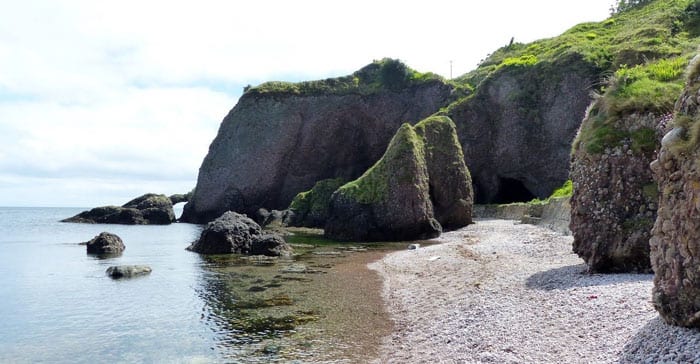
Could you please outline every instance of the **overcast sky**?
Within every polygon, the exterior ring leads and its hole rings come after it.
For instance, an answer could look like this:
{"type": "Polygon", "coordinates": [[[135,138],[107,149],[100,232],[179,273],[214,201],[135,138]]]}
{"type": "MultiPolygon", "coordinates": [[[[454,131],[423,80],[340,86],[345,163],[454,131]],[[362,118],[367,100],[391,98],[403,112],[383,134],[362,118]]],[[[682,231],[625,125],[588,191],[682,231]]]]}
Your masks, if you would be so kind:
{"type": "Polygon", "coordinates": [[[608,16],[611,0],[398,1],[365,0],[343,1],[207,1],[177,1],[131,0],[110,1],[0,0],[0,179],[0,206],[65,206],[88,207],[118,204],[147,192],[171,194],[187,192],[195,186],[198,169],[222,119],[235,104],[244,86],[271,80],[297,81],[346,75],[377,59],[388,57],[400,59],[416,70],[449,76],[451,60],[455,77],[474,68],[481,58],[512,39],[521,42],[555,36],[579,22],[602,20],[608,16]]]}

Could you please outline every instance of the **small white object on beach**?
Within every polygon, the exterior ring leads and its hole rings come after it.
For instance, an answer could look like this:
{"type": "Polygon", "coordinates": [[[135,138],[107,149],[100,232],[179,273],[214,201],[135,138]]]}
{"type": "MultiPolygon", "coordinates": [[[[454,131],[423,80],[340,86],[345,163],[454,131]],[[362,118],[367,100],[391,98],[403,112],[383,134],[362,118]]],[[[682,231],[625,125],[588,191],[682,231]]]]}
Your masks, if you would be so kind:
{"type": "Polygon", "coordinates": [[[415,244],[411,244],[408,246],[408,250],[415,250],[419,248],[420,248],[420,244],[413,243],[415,244]]]}
{"type": "Polygon", "coordinates": [[[440,259],[440,256],[434,256],[432,257],[431,257],[427,260],[430,261],[434,261],[440,259]]]}

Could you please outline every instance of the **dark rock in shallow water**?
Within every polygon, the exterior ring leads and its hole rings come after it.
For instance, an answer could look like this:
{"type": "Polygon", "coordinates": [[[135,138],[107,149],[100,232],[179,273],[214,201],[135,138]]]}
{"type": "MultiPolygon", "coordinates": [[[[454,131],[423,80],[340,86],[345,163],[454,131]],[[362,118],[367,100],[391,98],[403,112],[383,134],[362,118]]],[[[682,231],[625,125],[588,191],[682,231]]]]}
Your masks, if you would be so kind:
{"type": "Polygon", "coordinates": [[[199,239],[187,248],[191,251],[204,254],[228,254],[232,253],[252,255],[256,254],[274,256],[285,255],[291,253],[291,247],[280,237],[273,234],[262,234],[261,227],[254,221],[245,215],[229,211],[217,219],[207,224],[201,234],[199,239]]]}
{"type": "Polygon", "coordinates": [[[143,225],[147,224],[166,225],[175,221],[175,216],[170,199],[166,195],[150,194],[145,194],[121,206],[106,206],[94,208],[67,219],[62,220],[62,222],[87,223],[121,224],[134,225],[143,225]]]}
{"type": "Polygon", "coordinates": [[[398,130],[382,158],[361,177],[342,186],[332,195],[328,221],[325,227],[325,236],[337,240],[386,241],[411,240],[432,238],[440,235],[442,228],[436,216],[453,228],[471,224],[472,199],[471,180],[463,159],[453,122],[448,117],[432,117],[419,122],[415,128],[406,123],[398,130]],[[435,212],[435,206],[439,207],[439,216],[435,212]]]}
{"type": "Polygon", "coordinates": [[[288,256],[292,254],[292,249],[279,234],[264,234],[253,239],[249,254],[252,255],[279,256],[288,256]]]}
{"type": "Polygon", "coordinates": [[[106,232],[102,232],[97,236],[92,239],[86,243],[87,251],[88,254],[107,255],[117,254],[121,254],[125,250],[125,246],[121,238],[117,235],[106,232]]]}
{"type": "Polygon", "coordinates": [[[128,278],[143,275],[150,274],[152,270],[149,266],[141,265],[124,265],[122,266],[111,266],[106,270],[106,274],[113,278],[128,278]]]}

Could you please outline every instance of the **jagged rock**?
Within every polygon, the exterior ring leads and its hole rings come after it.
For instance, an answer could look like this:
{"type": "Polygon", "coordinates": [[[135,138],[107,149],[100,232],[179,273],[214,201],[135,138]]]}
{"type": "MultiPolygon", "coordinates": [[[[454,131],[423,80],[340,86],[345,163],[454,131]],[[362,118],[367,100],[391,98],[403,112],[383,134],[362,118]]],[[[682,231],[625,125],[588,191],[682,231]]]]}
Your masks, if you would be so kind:
{"type": "Polygon", "coordinates": [[[290,221],[294,219],[294,212],[290,210],[275,210],[269,211],[263,208],[259,208],[257,212],[256,217],[256,222],[263,227],[267,229],[274,229],[281,228],[288,225],[290,221]]]}
{"type": "Polygon", "coordinates": [[[355,179],[380,158],[393,134],[402,123],[408,121],[416,122],[434,113],[452,100],[452,87],[438,77],[413,77],[418,74],[397,61],[383,60],[369,65],[347,77],[294,84],[269,83],[247,90],[225,119],[201,166],[194,194],[184,209],[181,220],[188,222],[208,222],[230,209],[254,216],[259,207],[281,210],[287,208],[295,195],[310,188],[318,181],[330,178],[355,179]]]}
{"type": "Polygon", "coordinates": [[[143,265],[123,265],[121,266],[111,266],[106,270],[106,274],[111,277],[116,279],[121,278],[129,278],[137,276],[150,274],[152,271],[151,267],[143,265]]]}
{"type": "Polygon", "coordinates": [[[94,208],[69,218],[62,220],[63,222],[86,223],[92,223],[140,225],[147,224],[166,225],[175,221],[175,216],[171,201],[166,195],[152,194],[146,194],[128,202],[122,206],[107,206],[94,208]]]}
{"type": "Polygon", "coordinates": [[[604,125],[599,121],[606,116],[604,96],[593,104],[581,127],[572,158],[571,177],[574,187],[571,203],[571,215],[570,228],[574,237],[573,249],[587,264],[590,272],[649,272],[651,268],[649,257],[649,241],[652,226],[656,217],[656,207],[658,196],[657,186],[648,167],[660,142],[664,116],[652,113],[633,114],[609,118],[604,125]],[[603,137],[604,132],[624,136],[610,145],[600,145],[603,139],[613,141],[612,137],[603,137]]]}
{"type": "Polygon", "coordinates": [[[192,196],[193,192],[192,191],[185,194],[174,194],[170,196],[169,197],[170,200],[172,205],[173,205],[184,202],[188,202],[192,196]]]}
{"type": "Polygon", "coordinates": [[[323,228],[328,218],[328,212],[331,196],[334,192],[346,182],[342,179],[328,179],[317,182],[311,190],[297,194],[290,204],[289,210],[293,211],[293,216],[289,222],[289,226],[300,226],[316,228],[323,228]]]}
{"type": "Polygon", "coordinates": [[[457,136],[455,124],[448,117],[431,117],[422,121],[415,126],[416,133],[422,137],[424,144],[425,162],[427,166],[429,179],[429,194],[436,220],[441,224],[444,229],[456,229],[472,223],[473,192],[471,175],[465,164],[465,159],[457,136]]]}
{"type": "Polygon", "coordinates": [[[651,263],[655,273],[653,293],[653,304],[667,323],[689,327],[700,327],[700,166],[698,162],[700,158],[700,110],[698,106],[700,99],[700,60],[697,56],[689,68],[688,85],[676,104],[673,124],[674,128],[667,136],[656,160],[651,164],[660,192],[658,215],[652,231],[651,245],[651,263]]]}
{"type": "Polygon", "coordinates": [[[87,251],[88,254],[106,255],[112,255],[121,254],[125,250],[125,246],[121,238],[117,235],[106,232],[103,232],[98,235],[86,243],[87,251]]]}
{"type": "Polygon", "coordinates": [[[383,157],[358,179],[342,186],[332,195],[325,235],[330,238],[338,240],[371,241],[390,241],[424,239],[440,236],[442,228],[436,217],[431,199],[434,194],[441,197],[450,196],[458,203],[440,205],[442,210],[440,215],[454,227],[463,226],[471,222],[472,193],[469,175],[460,154],[449,158],[444,154],[455,153],[460,149],[456,139],[454,124],[446,117],[432,117],[419,122],[415,128],[407,124],[402,125],[392,139],[383,157]],[[429,166],[429,162],[448,162],[453,176],[444,176],[441,171],[432,182],[430,172],[435,170],[429,166]],[[445,183],[439,186],[436,182],[445,183]]]}
{"type": "Polygon", "coordinates": [[[249,254],[254,255],[277,256],[288,256],[292,254],[292,249],[279,234],[263,234],[253,239],[249,254]]]}
{"type": "Polygon", "coordinates": [[[463,152],[473,180],[476,203],[508,203],[516,201],[528,201],[534,198],[544,199],[568,179],[571,145],[586,110],[591,101],[591,86],[598,82],[601,70],[577,54],[571,54],[552,61],[542,61],[527,67],[503,67],[491,73],[479,86],[472,97],[466,98],[450,106],[446,112],[456,125],[463,152]]]}
{"type": "Polygon", "coordinates": [[[191,251],[203,254],[229,254],[231,253],[253,255],[253,254],[274,255],[286,255],[292,250],[283,239],[270,234],[263,235],[261,227],[254,221],[245,215],[239,214],[231,211],[230,210],[217,219],[207,224],[203,230],[198,240],[190,245],[187,249],[191,251]]]}

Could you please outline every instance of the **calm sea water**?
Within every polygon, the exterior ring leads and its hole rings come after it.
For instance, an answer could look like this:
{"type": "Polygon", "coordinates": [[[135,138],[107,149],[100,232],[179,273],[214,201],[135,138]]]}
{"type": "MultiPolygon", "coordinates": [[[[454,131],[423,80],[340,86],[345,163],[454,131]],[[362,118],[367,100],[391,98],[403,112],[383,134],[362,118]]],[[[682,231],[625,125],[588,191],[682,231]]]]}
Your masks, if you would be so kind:
{"type": "Polygon", "coordinates": [[[173,362],[216,361],[221,355],[214,347],[217,332],[202,324],[201,316],[208,308],[208,303],[203,299],[202,284],[207,273],[202,267],[202,258],[183,249],[200,233],[197,225],[175,224],[167,226],[127,226],[60,223],[60,219],[74,215],[83,209],[57,208],[0,208],[0,363],[27,362],[173,362]],[[103,260],[87,255],[84,246],[78,245],[103,231],[115,233],[123,239],[127,248],[122,256],[103,260]],[[112,280],[104,274],[108,266],[120,264],[148,264],[154,269],[150,276],[128,280],[112,280]]]}
{"type": "Polygon", "coordinates": [[[238,363],[300,362],[346,363],[365,362],[373,355],[371,345],[377,346],[380,338],[368,339],[367,333],[387,326],[388,318],[383,314],[377,279],[350,267],[384,250],[398,248],[391,245],[356,247],[325,241],[318,236],[299,232],[292,238],[297,256],[290,260],[263,261],[237,256],[201,256],[184,249],[199,236],[199,225],[140,226],[60,223],[61,219],[75,215],[85,209],[71,208],[0,208],[0,363],[206,363],[215,362],[238,363]],[[78,244],[89,240],[103,231],[115,233],[125,242],[126,250],[121,256],[103,259],[87,255],[85,246],[78,244]],[[133,279],[113,280],[104,274],[109,265],[146,264],[154,269],[150,275],[133,279]],[[308,266],[314,274],[287,273],[284,266],[308,266]]]}

